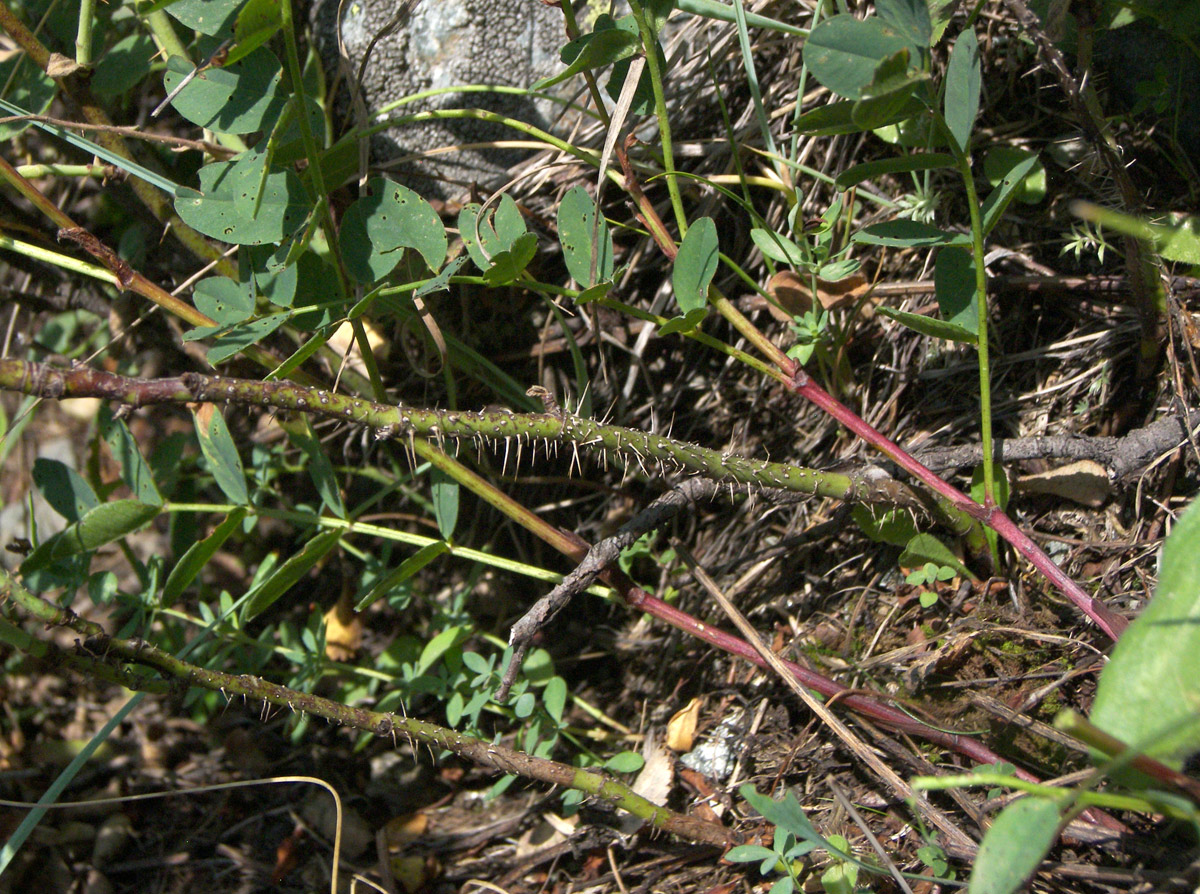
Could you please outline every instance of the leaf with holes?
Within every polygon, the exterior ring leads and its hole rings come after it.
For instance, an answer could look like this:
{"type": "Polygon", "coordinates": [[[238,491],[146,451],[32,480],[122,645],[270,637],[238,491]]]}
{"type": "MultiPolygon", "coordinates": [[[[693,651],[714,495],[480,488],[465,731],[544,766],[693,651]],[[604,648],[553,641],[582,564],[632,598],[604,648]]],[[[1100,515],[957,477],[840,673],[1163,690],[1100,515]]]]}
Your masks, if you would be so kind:
{"type": "Polygon", "coordinates": [[[404,248],[413,248],[419,253],[431,271],[439,270],[449,249],[445,229],[431,205],[412,190],[384,178],[373,178],[369,185],[370,194],[360,197],[344,214],[341,229],[341,242],[347,271],[359,282],[372,283],[386,276],[402,258],[404,248]]]}
{"type": "Polygon", "coordinates": [[[598,219],[594,201],[583,187],[577,185],[567,192],[560,205],[557,217],[559,236],[564,252],[564,259],[569,273],[580,285],[586,288],[611,279],[614,268],[612,238],[606,221],[601,214],[598,219]]]}
{"type": "Polygon", "coordinates": [[[977,338],[979,330],[979,307],[974,260],[970,252],[961,248],[952,247],[939,250],[935,266],[935,292],[942,320],[961,327],[977,338]]]}
{"type": "Polygon", "coordinates": [[[239,188],[242,184],[240,178],[231,177],[235,165],[231,162],[217,162],[204,166],[200,172],[200,196],[179,196],[175,203],[176,210],[185,223],[207,236],[227,243],[255,245],[281,242],[302,225],[310,210],[310,201],[298,176],[291,171],[274,170],[268,173],[263,187],[257,215],[252,218],[240,212],[239,188]]]}
{"type": "Polygon", "coordinates": [[[193,301],[197,310],[209,317],[220,327],[232,326],[250,318],[255,310],[254,298],[246,287],[226,277],[208,277],[195,285],[193,296],[193,301]]]}
{"type": "Polygon", "coordinates": [[[205,403],[194,411],[194,422],[202,452],[217,483],[228,498],[235,504],[246,505],[249,501],[243,465],[231,435],[221,414],[213,404],[205,403]]]}

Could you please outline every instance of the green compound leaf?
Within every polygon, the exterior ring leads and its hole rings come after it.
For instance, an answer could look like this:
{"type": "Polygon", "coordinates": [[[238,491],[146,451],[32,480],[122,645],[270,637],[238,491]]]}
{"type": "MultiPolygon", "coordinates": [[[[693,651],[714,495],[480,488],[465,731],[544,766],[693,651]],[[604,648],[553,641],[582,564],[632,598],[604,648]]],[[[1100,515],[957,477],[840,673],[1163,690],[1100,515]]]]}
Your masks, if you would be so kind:
{"type": "Polygon", "coordinates": [[[281,28],[280,0],[248,0],[237,16],[234,32],[235,45],[229,52],[225,62],[225,67],[231,65],[248,55],[272,37],[281,28]]]}
{"type": "Polygon", "coordinates": [[[761,228],[754,228],[751,232],[751,239],[765,256],[780,263],[790,264],[794,267],[805,267],[807,259],[803,251],[792,239],[779,233],[761,228]]]}
{"type": "Polygon", "coordinates": [[[1162,567],[1155,595],[1121,637],[1101,675],[1091,715],[1092,723],[1135,749],[1178,769],[1186,758],[1200,749],[1200,588],[1200,564],[1195,559],[1200,550],[1200,501],[1194,501],[1176,524],[1162,551],[1162,567]]]}
{"type": "Polygon", "coordinates": [[[247,513],[244,508],[239,507],[228,514],[224,521],[206,538],[190,546],[172,570],[164,586],[162,597],[162,607],[170,607],[187,588],[234,531],[240,526],[247,513]]]}
{"type": "Polygon", "coordinates": [[[73,469],[60,461],[46,458],[39,458],[34,461],[32,473],[33,480],[39,491],[50,506],[60,515],[69,522],[76,522],[89,510],[101,504],[89,483],[73,469]]]}
{"type": "Polygon", "coordinates": [[[853,105],[852,120],[861,130],[873,130],[895,121],[897,117],[911,108],[914,92],[922,85],[929,81],[930,77],[926,71],[909,69],[910,49],[906,47],[880,62],[875,71],[871,82],[861,89],[861,98],[853,105]]]}
{"type": "Polygon", "coordinates": [[[96,549],[142,528],[161,512],[161,505],[146,504],[134,499],[127,499],[101,504],[90,509],[76,522],[38,546],[25,560],[21,566],[22,573],[30,573],[44,568],[56,561],[96,549]]]}
{"type": "Polygon", "coordinates": [[[658,332],[660,336],[664,337],[670,334],[691,332],[701,325],[708,313],[708,307],[694,308],[683,315],[672,318],[660,326],[658,332]]]}
{"type": "Polygon", "coordinates": [[[517,239],[526,234],[527,228],[523,217],[517,204],[510,195],[504,194],[499,201],[492,220],[495,234],[504,248],[510,248],[517,239]]]}
{"type": "Polygon", "coordinates": [[[1173,222],[1153,222],[1082,201],[1076,201],[1071,204],[1072,213],[1101,226],[1148,242],[1167,260],[1191,264],[1200,264],[1200,217],[1184,217],[1173,222]]]}
{"type": "Polygon", "coordinates": [[[316,563],[335,547],[344,532],[337,530],[327,530],[311,538],[300,551],[290,557],[277,569],[251,591],[241,613],[241,623],[246,623],[265,611],[305,576],[316,563]]]}
{"type": "Polygon", "coordinates": [[[828,282],[840,282],[856,274],[861,268],[861,263],[858,259],[850,258],[844,258],[823,263],[816,272],[819,278],[828,282]]]}
{"type": "Polygon", "coordinates": [[[439,633],[425,645],[417,663],[416,672],[417,676],[425,674],[441,659],[451,650],[457,647],[470,638],[473,632],[472,628],[468,626],[450,626],[439,633]]]}
{"type": "MultiPolygon", "coordinates": [[[[206,129],[229,134],[244,134],[266,129],[278,118],[286,99],[281,87],[281,69],[278,59],[267,49],[261,47],[236,64],[225,67],[212,67],[197,74],[172,101],[172,105],[184,118],[206,129]]],[[[169,67],[164,76],[164,88],[169,94],[192,70],[189,63],[183,74],[169,67]]]]}
{"type": "MultiPolygon", "coordinates": [[[[0,64],[0,84],[6,85],[4,92],[5,98],[28,113],[36,115],[45,115],[56,93],[56,83],[20,52],[14,54],[0,64]]],[[[0,124],[0,141],[10,140],[31,125],[29,121],[14,121],[0,124]]]]}
{"type": "Polygon", "coordinates": [[[952,568],[965,578],[977,580],[970,571],[945,544],[931,534],[919,533],[908,542],[898,561],[900,565],[907,567],[921,566],[928,562],[940,567],[944,566],[952,568]]]}
{"type": "Polygon", "coordinates": [[[194,412],[194,422],[202,452],[219,487],[232,502],[239,505],[249,505],[249,496],[246,485],[244,468],[235,444],[220,412],[213,404],[204,404],[194,412]]]}
{"type": "Polygon", "coordinates": [[[915,520],[909,510],[895,508],[887,509],[882,507],[859,504],[852,507],[852,517],[862,530],[872,541],[888,543],[895,546],[904,546],[918,533],[915,520]]]}
{"type": "Polygon", "coordinates": [[[114,417],[110,408],[106,404],[99,413],[98,421],[101,434],[107,443],[113,456],[121,466],[123,480],[133,493],[136,499],[148,505],[162,505],[163,499],[154,481],[150,466],[142,455],[135,440],[124,422],[114,417]]]}
{"type": "Polygon", "coordinates": [[[613,27],[609,17],[603,15],[602,19],[609,19],[609,27],[599,31],[601,19],[597,21],[597,30],[581,36],[570,42],[563,48],[560,58],[568,67],[558,74],[540,81],[533,85],[532,90],[540,91],[566,80],[582,71],[601,67],[629,57],[636,53],[640,44],[638,35],[622,28],[613,27]]]}
{"type": "Polygon", "coordinates": [[[286,312],[279,312],[236,325],[216,339],[206,356],[208,361],[214,365],[230,358],[269,335],[290,319],[293,314],[286,312]]]}
{"type": "Polygon", "coordinates": [[[777,801],[759,793],[750,783],[739,787],[739,794],[760,814],[779,829],[792,833],[798,840],[811,842],[828,849],[830,843],[819,834],[808,819],[794,794],[789,790],[783,798],[777,801]]]}
{"type": "Polygon", "coordinates": [[[1036,155],[1031,153],[1024,158],[1014,159],[1014,163],[1003,175],[999,183],[982,203],[981,212],[984,235],[989,234],[997,224],[1012,201],[1021,189],[1024,181],[1039,163],[1036,155]]]}
{"type": "Polygon", "coordinates": [[[632,751],[622,751],[605,761],[604,768],[615,773],[632,773],[641,770],[645,763],[644,758],[639,753],[632,751]]]}
{"type": "Polygon", "coordinates": [[[369,184],[370,194],[360,197],[342,217],[341,242],[347,271],[358,281],[367,284],[377,281],[392,271],[402,258],[404,248],[413,248],[419,253],[431,271],[439,270],[449,249],[445,229],[431,205],[412,190],[384,178],[373,178],[369,184]]]}
{"type": "Polygon", "coordinates": [[[173,0],[173,2],[154,4],[158,8],[165,8],[169,14],[186,27],[208,36],[232,36],[237,11],[244,0],[173,0]]]}
{"type": "Polygon", "coordinates": [[[387,595],[451,548],[448,542],[439,540],[423,547],[373,584],[371,590],[359,600],[355,607],[355,611],[362,611],[379,599],[387,595]]]}
{"type": "Polygon", "coordinates": [[[933,226],[916,221],[899,219],[869,226],[854,234],[852,241],[857,243],[895,247],[930,247],[938,245],[970,245],[969,235],[961,234],[952,234],[933,226]]]}
{"type": "Polygon", "coordinates": [[[537,236],[533,233],[525,233],[516,238],[511,244],[510,248],[493,255],[491,265],[484,273],[484,279],[487,284],[494,287],[506,285],[515,281],[529,265],[537,251],[537,236]]]}
{"type": "Polygon", "coordinates": [[[565,263],[571,276],[585,289],[612,278],[614,267],[612,238],[606,221],[601,214],[597,222],[595,203],[583,187],[577,186],[566,193],[559,207],[557,218],[560,241],[563,247],[565,263]]]}
{"type": "Polygon", "coordinates": [[[882,61],[909,47],[909,41],[904,34],[878,17],[859,20],[848,14],[841,14],[821,22],[811,33],[803,51],[804,62],[819,82],[840,96],[854,100],[860,99],[864,88],[874,79],[876,69],[882,61]]]}
{"type": "Polygon", "coordinates": [[[90,83],[91,89],[99,96],[107,97],[123,93],[138,84],[150,69],[152,61],[157,51],[149,34],[135,33],[120,40],[107,51],[97,64],[90,83]]]}
{"type": "Polygon", "coordinates": [[[672,273],[672,284],[676,300],[685,316],[692,311],[705,308],[707,304],[707,291],[716,271],[719,259],[719,245],[715,222],[709,217],[701,217],[692,224],[680,245],[672,273]]]}
{"type": "Polygon", "coordinates": [[[935,268],[935,292],[942,319],[966,330],[978,338],[979,312],[974,259],[969,251],[959,248],[946,248],[938,252],[935,268]]]}
{"type": "Polygon", "coordinates": [[[458,216],[457,225],[470,259],[481,272],[489,270],[492,257],[508,248],[510,244],[505,242],[496,234],[494,226],[494,216],[485,214],[480,218],[482,207],[477,203],[471,203],[463,206],[458,216]]]}
{"type": "Polygon", "coordinates": [[[555,676],[547,684],[542,695],[543,705],[555,723],[561,725],[568,694],[567,684],[563,678],[555,676]]]}
{"type": "Polygon", "coordinates": [[[982,79],[981,74],[981,62],[977,37],[973,29],[967,28],[958,38],[951,52],[946,74],[944,106],[944,114],[947,125],[954,139],[962,151],[967,152],[974,122],[978,112],[982,79]]]}
{"type": "Polygon", "coordinates": [[[927,0],[876,0],[876,11],[880,18],[907,38],[916,58],[931,45],[932,34],[933,30],[927,0]]]}
{"type": "Polygon", "coordinates": [[[217,162],[203,167],[200,172],[200,196],[179,196],[175,203],[176,210],[187,224],[205,235],[226,243],[256,245],[281,242],[302,225],[310,210],[310,201],[298,176],[291,171],[274,170],[268,173],[261,194],[257,215],[252,218],[239,210],[245,197],[241,195],[242,178],[233,176],[234,162],[217,162]]]}
{"type": "Polygon", "coordinates": [[[955,161],[954,156],[943,153],[918,153],[886,158],[880,160],[854,165],[837,176],[836,185],[839,190],[845,190],[859,183],[882,175],[954,167],[955,161]]]}
{"type": "MultiPolygon", "coordinates": [[[[1008,146],[998,146],[988,150],[984,159],[984,175],[993,187],[997,187],[1017,165],[1035,154],[1020,148],[1008,146]]],[[[1017,183],[1013,198],[1023,204],[1036,205],[1045,198],[1047,191],[1047,178],[1045,168],[1040,161],[1036,161],[1031,170],[1017,183]]]]}
{"type": "Polygon", "coordinates": [[[843,100],[824,105],[803,114],[796,120],[795,129],[802,133],[817,135],[834,135],[858,132],[859,128],[853,121],[853,109],[856,103],[852,100],[843,100]]]}
{"type": "Polygon", "coordinates": [[[1025,797],[1010,804],[998,815],[981,843],[970,878],[968,889],[969,894],[1012,894],[1021,889],[1053,845],[1060,820],[1058,808],[1052,801],[1034,797],[1025,797]]]}
{"type": "Polygon", "coordinates": [[[441,537],[447,541],[452,540],[459,514],[460,502],[460,486],[459,482],[440,470],[435,468],[430,472],[432,501],[435,513],[435,518],[441,537]]]}
{"type": "Polygon", "coordinates": [[[877,308],[877,312],[923,335],[950,341],[959,342],[975,346],[978,340],[975,334],[960,326],[943,320],[882,306],[877,308]]]}
{"type": "Polygon", "coordinates": [[[463,255],[451,260],[436,277],[431,278],[413,292],[413,297],[420,298],[431,293],[449,289],[450,277],[455,276],[468,259],[468,256],[463,255]]]}

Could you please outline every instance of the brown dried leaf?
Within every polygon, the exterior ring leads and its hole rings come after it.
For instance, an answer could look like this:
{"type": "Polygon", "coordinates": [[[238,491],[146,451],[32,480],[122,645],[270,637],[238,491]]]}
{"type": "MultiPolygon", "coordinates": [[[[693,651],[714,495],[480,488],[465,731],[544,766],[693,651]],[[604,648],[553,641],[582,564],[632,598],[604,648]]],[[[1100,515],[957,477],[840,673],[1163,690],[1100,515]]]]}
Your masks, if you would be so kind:
{"type": "Polygon", "coordinates": [[[343,662],[348,661],[353,657],[361,645],[363,626],[360,616],[354,611],[352,597],[344,594],[335,606],[325,614],[326,632],[326,655],[330,660],[343,662]]]}
{"type": "Polygon", "coordinates": [[[693,747],[701,703],[699,698],[693,698],[684,708],[674,714],[668,723],[666,741],[667,747],[677,752],[689,752],[693,747]]]}
{"type": "Polygon", "coordinates": [[[1112,486],[1107,473],[1103,466],[1093,460],[1082,460],[1049,471],[1020,477],[1016,483],[1017,490],[1026,493],[1046,494],[1066,498],[1087,507],[1100,507],[1112,492],[1112,486]]]}
{"type": "MultiPolygon", "coordinates": [[[[768,282],[766,290],[780,305],[768,304],[770,313],[782,322],[789,322],[793,316],[801,315],[810,309],[813,305],[807,278],[791,270],[782,270],[773,275],[768,282]]],[[[866,292],[869,284],[860,272],[838,282],[818,280],[818,299],[825,310],[854,305],[866,292]]]]}

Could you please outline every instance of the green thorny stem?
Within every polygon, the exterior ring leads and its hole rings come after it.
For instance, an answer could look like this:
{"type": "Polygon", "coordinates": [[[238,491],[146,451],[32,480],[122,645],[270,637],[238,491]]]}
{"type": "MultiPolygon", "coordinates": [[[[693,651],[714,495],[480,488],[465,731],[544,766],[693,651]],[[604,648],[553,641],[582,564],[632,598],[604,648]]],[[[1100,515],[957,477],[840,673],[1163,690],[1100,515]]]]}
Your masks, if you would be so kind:
{"type": "MultiPolygon", "coordinates": [[[[574,446],[598,447],[625,458],[636,449],[688,468],[690,459],[708,460],[731,480],[738,471],[760,468],[769,482],[777,480],[773,472],[799,483],[809,479],[815,487],[802,489],[831,496],[871,496],[871,491],[900,503],[905,494],[892,484],[842,476],[816,475],[809,470],[737,458],[663,438],[573,417],[419,410],[381,405],[291,384],[212,378],[191,374],[172,379],[138,380],[84,368],[68,370],[14,360],[0,360],[0,387],[55,398],[88,395],[134,406],[152,403],[215,400],[273,405],[378,426],[385,436],[407,437],[410,448],[574,561],[582,561],[589,545],[575,534],[563,531],[521,506],[415,434],[418,427],[436,437],[500,438],[517,440],[580,438],[574,446]]],[[[792,662],[784,662],[800,683],[827,697],[837,697],[845,707],[895,729],[957,751],[978,763],[991,764],[1002,758],[976,739],[933,727],[792,662]]],[[[610,568],[600,575],[633,611],[642,611],[716,647],[765,667],[754,647],[645,593],[617,570],[610,568]]]]}
{"type": "Polygon", "coordinates": [[[42,639],[30,643],[43,656],[79,671],[112,679],[114,664],[121,683],[129,689],[163,692],[173,680],[178,685],[196,686],[232,698],[236,696],[324,718],[330,722],[378,735],[445,749],[484,767],[578,790],[611,803],[643,819],[655,827],[687,839],[725,847],[738,843],[738,835],[722,826],[659,807],[632,791],[628,786],[601,773],[527,755],[504,746],[487,742],[425,721],[353,707],[274,684],[254,676],[228,674],[193,665],[143,641],[109,637],[99,625],[83,620],[68,609],[59,608],[31,593],[0,568],[0,603],[11,602],[45,625],[68,627],[87,639],[70,652],[42,639]]]}
{"type": "MultiPolygon", "coordinates": [[[[374,403],[289,382],[265,382],[188,374],[175,378],[140,380],[83,368],[68,370],[17,360],[0,360],[0,388],[52,398],[91,396],[137,406],[162,402],[221,401],[276,407],[320,414],[376,428],[381,437],[406,438],[410,449],[459,479],[494,505],[564,551],[561,532],[551,534],[537,517],[481,482],[462,465],[448,458],[422,437],[462,439],[510,444],[564,442],[642,465],[649,461],[700,473],[714,480],[780,488],[839,499],[872,500],[900,505],[913,505],[896,482],[821,472],[787,464],[754,460],[643,432],[600,423],[574,415],[477,413],[398,407],[374,403]]],[[[986,509],[941,479],[830,396],[788,360],[794,388],[938,493],[956,510],[994,528],[1115,640],[1128,622],[1085,593],[998,508],[986,509]]]]}
{"type": "Polygon", "coordinates": [[[194,373],[163,379],[135,379],[84,367],[69,369],[10,359],[0,361],[0,388],[57,399],[90,396],[135,406],[159,403],[220,402],[272,407],[317,414],[372,428],[380,439],[402,439],[428,461],[433,457],[420,448],[419,438],[468,440],[516,449],[518,460],[526,444],[569,444],[577,455],[580,448],[647,470],[647,464],[697,473],[717,482],[781,489],[842,500],[868,501],[919,509],[920,505],[907,490],[889,478],[823,472],[787,463],[759,460],[714,450],[671,438],[604,423],[570,414],[526,414],[492,411],[476,413],[386,405],[293,383],[204,376],[194,373]]]}

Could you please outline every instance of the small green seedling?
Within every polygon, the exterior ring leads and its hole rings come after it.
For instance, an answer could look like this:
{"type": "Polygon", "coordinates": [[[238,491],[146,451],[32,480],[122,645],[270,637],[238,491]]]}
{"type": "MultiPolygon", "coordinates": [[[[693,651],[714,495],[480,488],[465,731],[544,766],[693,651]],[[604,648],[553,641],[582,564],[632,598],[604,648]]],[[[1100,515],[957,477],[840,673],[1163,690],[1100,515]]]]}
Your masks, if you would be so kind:
{"type": "MultiPolygon", "coordinates": [[[[957,573],[954,568],[944,565],[940,566],[927,561],[923,566],[912,571],[906,576],[906,582],[913,586],[922,587],[931,586],[940,581],[944,582],[953,579],[957,573]]],[[[936,604],[938,597],[936,592],[927,589],[921,591],[918,597],[922,608],[929,608],[936,604]]]]}
{"type": "Polygon", "coordinates": [[[801,884],[802,858],[814,850],[823,848],[833,859],[833,863],[821,874],[820,881],[826,894],[852,894],[863,889],[857,887],[859,869],[871,872],[883,871],[857,859],[851,854],[849,842],[841,835],[821,836],[811,824],[792,792],[788,792],[783,799],[777,801],[759,793],[752,785],[746,784],[739,789],[739,794],[766,819],[776,825],[771,848],[758,845],[743,845],[732,848],[726,855],[726,859],[735,863],[759,863],[759,874],[778,873],[782,876],[772,884],[769,894],[792,894],[801,884]]]}

